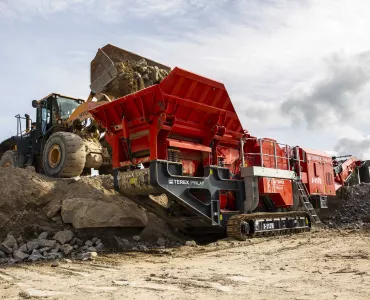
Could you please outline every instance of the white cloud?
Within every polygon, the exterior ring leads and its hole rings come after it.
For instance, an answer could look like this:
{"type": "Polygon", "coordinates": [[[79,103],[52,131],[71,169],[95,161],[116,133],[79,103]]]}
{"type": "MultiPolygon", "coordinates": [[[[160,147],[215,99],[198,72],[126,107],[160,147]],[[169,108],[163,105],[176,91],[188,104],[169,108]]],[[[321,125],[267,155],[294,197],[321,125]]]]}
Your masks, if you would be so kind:
{"type": "Polygon", "coordinates": [[[281,102],[255,101],[252,99],[247,99],[240,95],[236,95],[233,97],[235,109],[238,111],[239,117],[246,120],[247,124],[243,124],[248,128],[258,130],[258,127],[261,127],[261,120],[263,123],[263,129],[272,128],[282,128],[290,126],[290,120],[280,113],[279,106],[281,102]]]}
{"type": "MultiPolygon", "coordinates": [[[[370,80],[370,51],[349,56],[341,54],[335,54],[326,59],[327,69],[320,77],[302,87],[299,87],[292,91],[284,101],[281,106],[282,111],[297,120],[304,120],[310,128],[317,128],[328,127],[337,124],[348,124],[353,122],[361,108],[365,108],[370,112],[370,108],[366,101],[363,97],[359,97],[359,93],[365,90],[370,80]]],[[[366,94],[370,96],[370,89],[368,89],[366,94]]]]}
{"type": "MultiPolygon", "coordinates": [[[[9,17],[23,17],[28,19],[36,15],[40,15],[44,16],[67,11],[79,14],[84,14],[98,16],[107,21],[119,21],[132,14],[139,18],[143,18],[157,14],[162,16],[181,15],[185,15],[187,9],[191,8],[198,9],[203,9],[209,6],[208,1],[198,0],[143,0],[139,1],[133,0],[1,0],[0,5],[0,12],[7,13],[2,16],[9,17]]],[[[222,3],[223,1],[218,2],[222,3]]]]}
{"type": "Polygon", "coordinates": [[[64,11],[73,6],[82,3],[87,0],[52,0],[48,1],[42,0],[3,0],[0,3],[0,7],[3,7],[3,12],[7,12],[3,17],[22,17],[28,15],[28,17],[32,17],[34,15],[43,15],[55,13],[64,11]]]}
{"type": "Polygon", "coordinates": [[[354,155],[359,158],[361,159],[370,160],[370,135],[366,136],[364,136],[359,139],[354,138],[350,137],[345,137],[338,139],[335,149],[340,155],[354,155]]]}

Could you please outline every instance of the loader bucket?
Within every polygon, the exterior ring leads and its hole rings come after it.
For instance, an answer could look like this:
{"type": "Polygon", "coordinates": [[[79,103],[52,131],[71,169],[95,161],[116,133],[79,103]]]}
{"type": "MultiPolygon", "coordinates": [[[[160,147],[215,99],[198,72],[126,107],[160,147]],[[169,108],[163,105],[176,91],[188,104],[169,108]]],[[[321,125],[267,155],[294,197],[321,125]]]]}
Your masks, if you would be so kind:
{"type": "MultiPolygon", "coordinates": [[[[164,75],[159,79],[163,79],[170,71],[170,67],[164,65],[151,60],[134,53],[130,52],[109,44],[99,49],[95,57],[91,62],[91,68],[90,72],[91,82],[90,88],[94,94],[103,93],[111,95],[115,98],[123,96],[131,92],[136,91],[153,84],[158,83],[149,73],[150,69],[156,68],[164,75]],[[130,90],[119,86],[120,81],[127,79],[124,75],[129,72],[128,76],[133,76],[133,73],[140,78],[146,74],[148,78],[147,83],[138,84],[130,90]],[[138,64],[143,63],[144,61],[144,66],[141,66],[140,73],[138,64]],[[148,69],[148,72],[144,72],[143,67],[148,69]],[[125,66],[126,64],[126,71],[122,70],[125,66]],[[127,70],[128,64],[130,68],[127,70]]],[[[133,86],[132,82],[127,82],[128,85],[133,86]]],[[[135,78],[136,81],[139,78],[135,78]]]]}

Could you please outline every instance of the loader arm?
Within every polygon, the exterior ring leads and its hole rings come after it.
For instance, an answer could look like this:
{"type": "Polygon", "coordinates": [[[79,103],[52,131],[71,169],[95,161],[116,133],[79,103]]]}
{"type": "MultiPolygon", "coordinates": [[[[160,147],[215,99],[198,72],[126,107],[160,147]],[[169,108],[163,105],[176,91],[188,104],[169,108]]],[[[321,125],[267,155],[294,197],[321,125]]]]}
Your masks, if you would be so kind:
{"type": "Polygon", "coordinates": [[[104,104],[109,103],[109,101],[86,101],[78,106],[70,116],[68,120],[67,121],[69,126],[71,126],[74,120],[78,119],[82,122],[88,119],[92,119],[93,117],[89,111],[89,110],[97,107],[104,104]]]}

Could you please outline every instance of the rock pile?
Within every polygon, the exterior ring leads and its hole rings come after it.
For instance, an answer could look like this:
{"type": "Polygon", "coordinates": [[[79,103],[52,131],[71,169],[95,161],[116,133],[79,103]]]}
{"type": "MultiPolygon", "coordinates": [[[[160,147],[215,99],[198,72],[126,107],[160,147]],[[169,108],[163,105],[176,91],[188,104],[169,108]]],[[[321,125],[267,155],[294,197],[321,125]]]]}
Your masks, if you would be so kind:
{"type": "Polygon", "coordinates": [[[80,239],[74,236],[73,231],[67,230],[58,232],[50,238],[48,232],[42,232],[37,239],[26,241],[21,237],[16,239],[13,235],[8,234],[2,243],[0,243],[0,264],[11,264],[23,262],[34,262],[42,260],[54,260],[69,257],[73,259],[82,260],[92,259],[97,256],[97,252],[102,252],[105,248],[100,239],[96,238],[84,242],[80,239]]]}
{"type": "Polygon", "coordinates": [[[161,82],[168,74],[168,71],[157,67],[158,66],[149,66],[145,59],[141,59],[136,62],[131,61],[119,62],[115,64],[115,66],[118,72],[118,77],[111,82],[105,89],[103,92],[106,95],[112,100],[114,100],[120,97],[133,93],[157,83],[161,82]]]}
{"type": "Polygon", "coordinates": [[[179,247],[184,244],[178,240],[174,240],[162,237],[160,237],[155,241],[150,241],[143,239],[139,236],[134,236],[131,238],[125,238],[115,237],[117,244],[117,249],[124,251],[147,251],[155,249],[164,249],[168,248],[179,247]]]}
{"type": "Polygon", "coordinates": [[[128,199],[113,190],[113,178],[109,175],[94,177],[83,177],[79,179],[54,179],[38,174],[31,170],[16,168],[0,168],[0,241],[10,232],[27,238],[37,232],[56,232],[69,227],[65,224],[72,224],[75,229],[88,228],[115,227],[144,228],[147,223],[147,217],[145,211],[128,199]]]}
{"type": "Polygon", "coordinates": [[[333,228],[361,228],[365,224],[370,222],[370,184],[366,183],[362,183],[357,185],[346,187],[342,187],[336,198],[334,198],[329,200],[329,208],[326,213],[325,210],[321,218],[324,223],[333,228]]]}
{"type": "Polygon", "coordinates": [[[124,251],[144,251],[177,247],[184,245],[187,238],[180,233],[174,230],[171,230],[167,224],[162,220],[158,218],[154,215],[148,212],[148,224],[139,234],[131,236],[120,237],[116,236],[114,238],[114,247],[119,250],[124,251]]]}
{"type": "Polygon", "coordinates": [[[113,186],[113,178],[107,175],[92,177],[85,177],[70,179],[54,179],[38,174],[33,170],[14,168],[0,168],[0,264],[11,264],[19,262],[59,259],[66,257],[73,259],[89,259],[95,257],[96,253],[104,249],[111,250],[129,250],[144,251],[151,248],[178,246],[182,243],[182,236],[170,229],[166,223],[152,214],[148,213],[124,196],[114,191],[113,186]],[[125,247],[124,239],[128,241],[130,247],[125,247]]]}

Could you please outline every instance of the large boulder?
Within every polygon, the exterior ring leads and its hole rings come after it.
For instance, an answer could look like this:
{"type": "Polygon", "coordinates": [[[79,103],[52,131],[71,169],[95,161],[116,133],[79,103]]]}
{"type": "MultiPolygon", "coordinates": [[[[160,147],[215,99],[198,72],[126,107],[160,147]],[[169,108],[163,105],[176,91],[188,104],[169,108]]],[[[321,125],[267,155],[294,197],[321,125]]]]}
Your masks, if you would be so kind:
{"type": "Polygon", "coordinates": [[[107,227],[132,227],[141,228],[146,226],[147,222],[147,217],[144,211],[131,201],[123,196],[119,195],[110,195],[99,199],[87,198],[73,198],[64,200],[62,204],[62,213],[63,222],[72,224],[75,229],[107,227]]]}
{"type": "MultiPolygon", "coordinates": [[[[147,218],[143,210],[139,209],[137,205],[117,193],[113,187],[113,178],[110,174],[93,177],[82,177],[78,180],[74,179],[63,179],[49,178],[28,169],[14,168],[0,168],[0,250],[8,254],[16,249],[15,245],[8,245],[8,239],[6,243],[2,243],[11,229],[14,235],[21,235],[28,240],[36,239],[34,234],[44,232],[38,239],[43,242],[48,235],[53,236],[56,232],[70,229],[70,225],[62,222],[62,215],[64,221],[73,224],[74,228],[118,227],[144,227],[147,222],[147,218]],[[64,212],[61,214],[62,207],[64,212]]],[[[34,242],[26,246],[30,252],[40,247],[44,247],[34,242]]]]}

